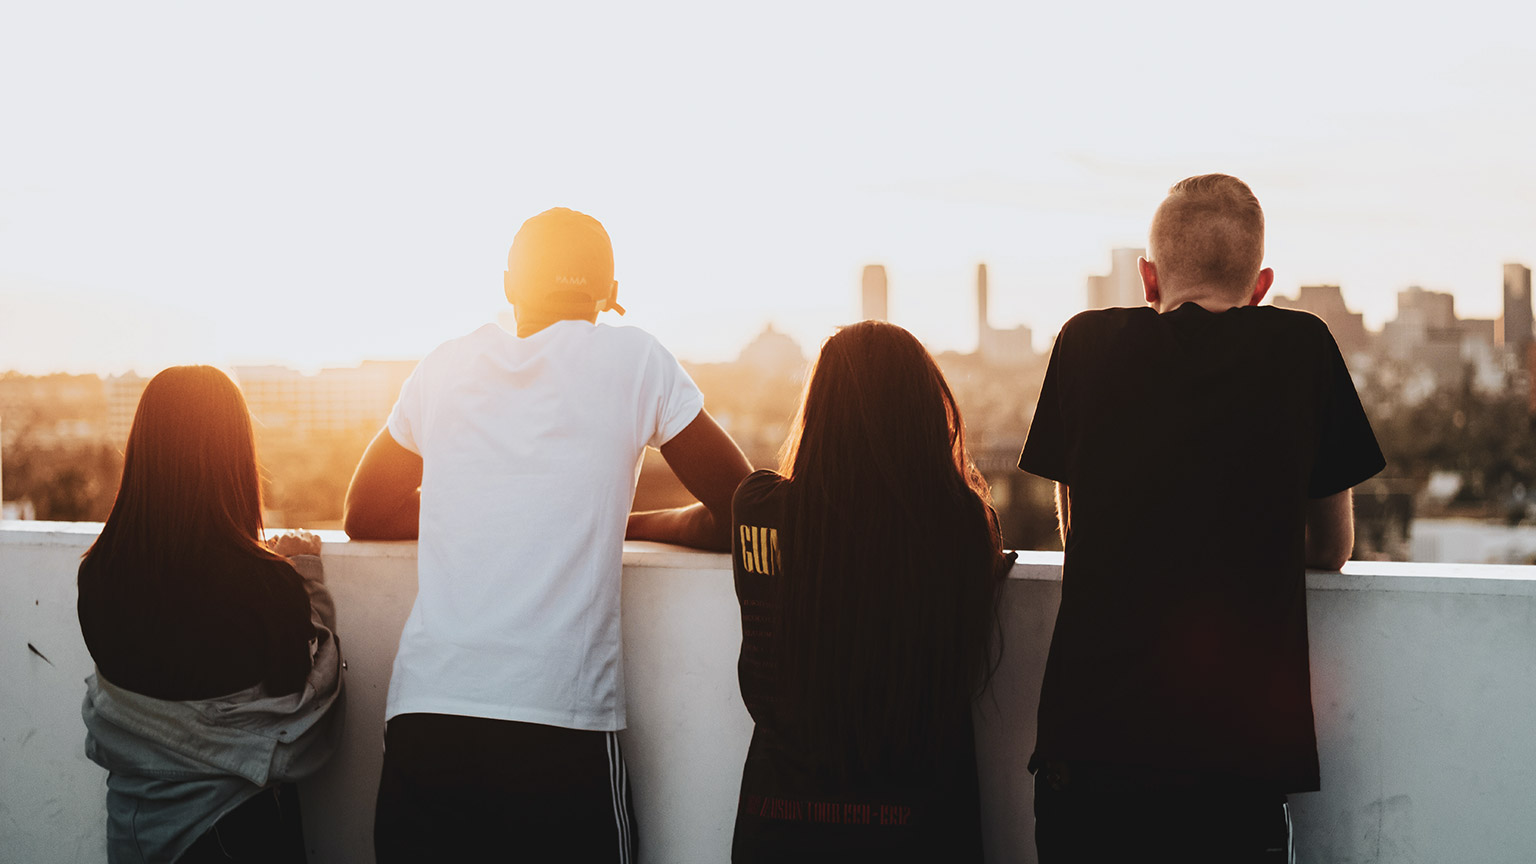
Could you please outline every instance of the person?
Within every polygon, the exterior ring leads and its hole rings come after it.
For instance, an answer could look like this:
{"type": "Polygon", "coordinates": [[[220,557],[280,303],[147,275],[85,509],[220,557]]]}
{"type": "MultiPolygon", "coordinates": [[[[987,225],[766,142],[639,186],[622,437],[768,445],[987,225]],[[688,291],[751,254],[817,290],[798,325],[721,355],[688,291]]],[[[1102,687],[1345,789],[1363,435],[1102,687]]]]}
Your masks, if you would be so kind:
{"type": "Polygon", "coordinates": [[[701,393],[671,354],[643,329],[596,324],[600,311],[619,311],[611,243],[603,225],[587,214],[557,207],[527,219],[514,238],[503,283],[516,318],[516,334],[491,324],[442,345],[424,358],[405,384],[386,424],[363,456],[347,494],[345,528],[353,539],[418,539],[418,594],[401,637],[387,696],[385,754],[376,807],[375,842],[379,862],[480,858],[486,849],[509,847],[526,856],[573,861],[632,861],[636,853],[634,814],[617,732],[626,726],[620,623],[621,554],[624,537],[727,550],[730,494],[751,468],[732,440],[704,410],[701,393]],[[656,446],[698,504],[629,516],[644,449],[656,446]]]}
{"type": "Polygon", "coordinates": [[[844,327],[826,341],[815,363],[782,462],[781,472],[757,471],[738,488],[733,501],[733,567],[743,631],[738,667],[742,697],[755,723],[743,773],[732,850],[735,862],[820,861],[981,861],[981,829],[971,705],[995,665],[991,647],[997,592],[1014,556],[1005,553],[984,482],[965,448],[961,415],[945,379],[930,355],[909,332],[878,320],[844,327]]]}
{"type": "Polygon", "coordinates": [[[324,764],[341,733],[343,698],[333,605],[323,583],[319,540],[306,532],[286,533],[263,545],[260,485],[250,415],[237,387],[221,370],[207,366],[179,366],[161,371],[144,389],[127,441],[122,481],[109,517],[78,569],[78,615],[82,634],[95,666],[81,711],[87,727],[86,755],[107,769],[108,860],[114,863],[227,861],[304,862],[306,858],[296,782],[324,764]]]}
{"type": "Polygon", "coordinates": [[[1264,263],[1264,216],[1249,186],[1228,174],[1193,176],[1174,185],[1152,219],[1147,257],[1138,262],[1148,306],[1085,311],[1066,323],[1056,340],[1019,467],[1055,481],[1064,554],[1061,602],[1042,684],[1034,755],[1036,842],[1043,863],[1156,857],[1160,845],[1184,861],[1283,861],[1293,854],[1287,794],[1320,788],[1309,676],[1305,568],[1339,570],[1353,545],[1351,488],[1383,469],[1383,459],[1340,352],[1323,321],[1305,312],[1259,306],[1275,276],[1264,263]]]}

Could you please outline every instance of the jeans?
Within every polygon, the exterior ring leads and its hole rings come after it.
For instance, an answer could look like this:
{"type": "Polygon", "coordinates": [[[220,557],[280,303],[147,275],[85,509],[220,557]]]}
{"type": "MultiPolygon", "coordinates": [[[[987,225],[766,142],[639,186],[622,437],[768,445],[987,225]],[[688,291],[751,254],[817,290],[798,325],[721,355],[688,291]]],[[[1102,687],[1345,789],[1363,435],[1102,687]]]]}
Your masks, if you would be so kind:
{"type": "Polygon", "coordinates": [[[253,864],[305,864],[307,859],[297,787],[290,783],[265,789],[221,818],[176,860],[176,864],[223,864],[230,862],[249,862],[253,864]]]}

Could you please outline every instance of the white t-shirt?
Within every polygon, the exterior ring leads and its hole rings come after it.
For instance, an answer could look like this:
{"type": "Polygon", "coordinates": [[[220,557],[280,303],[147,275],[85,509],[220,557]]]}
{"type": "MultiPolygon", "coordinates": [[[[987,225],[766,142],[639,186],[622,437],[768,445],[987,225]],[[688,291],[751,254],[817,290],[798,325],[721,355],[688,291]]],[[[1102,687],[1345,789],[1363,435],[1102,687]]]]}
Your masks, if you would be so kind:
{"type": "Polygon", "coordinates": [[[424,358],[404,385],[386,425],[394,440],[423,458],[417,598],[403,630],[388,695],[386,717],[415,712],[454,714],[602,731],[625,728],[625,705],[620,622],[622,544],[645,446],[662,446],[693,421],[704,407],[700,391],[670,353],[641,329],[562,320],[524,339],[491,324],[444,344],[424,358]]]}

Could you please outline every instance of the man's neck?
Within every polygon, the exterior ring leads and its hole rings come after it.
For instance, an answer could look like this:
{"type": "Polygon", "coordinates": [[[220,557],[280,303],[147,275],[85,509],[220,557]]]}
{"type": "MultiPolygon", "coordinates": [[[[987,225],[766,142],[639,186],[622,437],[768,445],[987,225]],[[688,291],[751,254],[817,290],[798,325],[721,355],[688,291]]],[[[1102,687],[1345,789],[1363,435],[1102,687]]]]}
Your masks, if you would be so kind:
{"type": "Polygon", "coordinates": [[[1240,307],[1247,304],[1240,301],[1234,300],[1229,296],[1216,293],[1193,293],[1172,297],[1160,297],[1157,303],[1152,306],[1160,314],[1176,309],[1187,303],[1193,303],[1210,312],[1217,313],[1240,307]]]}
{"type": "Polygon", "coordinates": [[[517,331],[516,335],[520,338],[526,338],[540,331],[557,322],[567,320],[582,320],[595,324],[597,316],[595,311],[589,317],[571,316],[560,316],[530,311],[521,310],[514,307],[514,313],[517,324],[517,331]]]}

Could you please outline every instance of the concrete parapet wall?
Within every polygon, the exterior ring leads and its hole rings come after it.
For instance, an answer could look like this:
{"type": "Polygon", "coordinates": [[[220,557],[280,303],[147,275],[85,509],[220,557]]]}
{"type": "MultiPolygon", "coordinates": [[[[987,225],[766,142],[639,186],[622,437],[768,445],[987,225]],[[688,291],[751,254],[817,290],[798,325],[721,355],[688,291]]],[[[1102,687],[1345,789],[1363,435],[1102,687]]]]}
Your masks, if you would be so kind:
{"type": "MultiPolygon", "coordinates": [[[[1325,790],[1292,797],[1300,860],[1312,862],[1530,862],[1536,856],[1536,579],[1536,567],[1351,563],[1343,573],[1308,576],[1315,702],[1325,790]]],[[[751,725],[735,684],[740,629],[727,557],[650,544],[625,545],[624,629],[630,728],[624,733],[645,861],[661,864],[727,861],[737,790],[751,725]]],[[[84,758],[79,706],[90,664],[75,618],[75,568],[99,525],[13,522],[0,524],[0,864],[104,861],[105,772],[84,758]]],[[[416,588],[414,543],[349,543],[327,532],[323,556],[338,610],[349,692],[346,744],[324,771],[301,787],[311,862],[370,862],[372,809],[381,756],[383,703],[395,645],[416,588]]],[[[1031,779],[1024,768],[1033,742],[1038,687],[1059,598],[1060,555],[1025,552],[1004,593],[1002,615],[1007,650],[991,691],[976,711],[988,860],[995,862],[1034,862],[1031,779]]],[[[1199,813],[1154,841],[1176,850],[1180,834],[1199,830],[1199,813]]]]}

